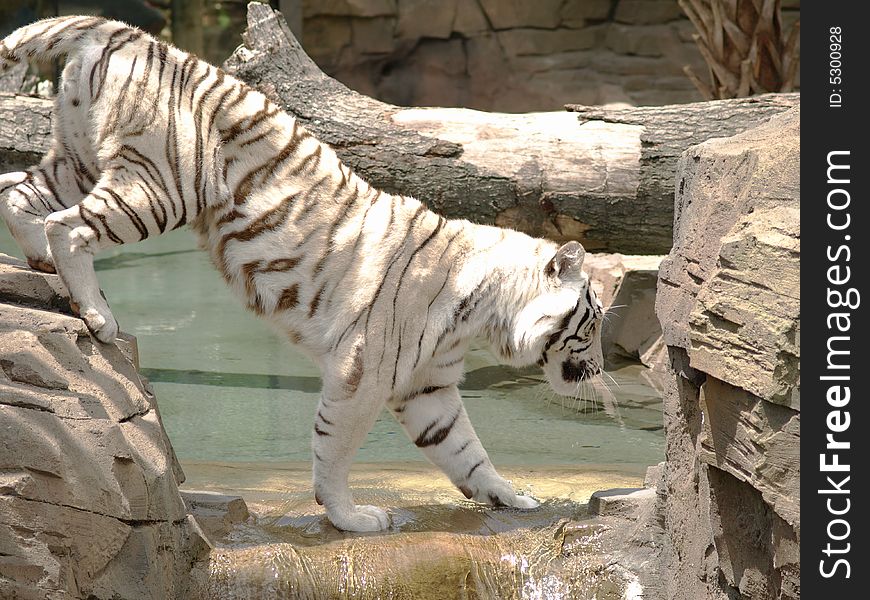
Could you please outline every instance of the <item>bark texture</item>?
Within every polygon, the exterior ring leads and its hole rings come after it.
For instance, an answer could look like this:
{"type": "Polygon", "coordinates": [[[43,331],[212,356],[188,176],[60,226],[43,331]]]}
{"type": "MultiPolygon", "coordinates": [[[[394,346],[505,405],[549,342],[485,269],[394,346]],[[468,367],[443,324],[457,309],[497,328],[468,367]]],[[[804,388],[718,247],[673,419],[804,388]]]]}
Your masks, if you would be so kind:
{"type": "Polygon", "coordinates": [[[618,110],[570,105],[570,113],[535,113],[520,115],[481,112],[464,109],[401,108],[358,94],[324,74],[305,53],[280,16],[266,5],[250,4],[245,42],[224,65],[230,73],[257,87],[294,114],[319,138],[335,147],[342,159],[375,185],[391,192],[416,196],[444,215],[516,228],[558,240],[579,239],[588,249],[633,253],[665,253],[671,248],[673,219],[673,180],[677,157],[687,147],[713,137],[731,135],[758,125],[799,102],[799,95],[772,95],[743,100],[618,110]]]}
{"type": "MultiPolygon", "coordinates": [[[[755,98],[657,107],[614,109],[568,105],[569,111],[521,114],[491,113],[451,108],[404,108],[386,104],[353,91],[323,73],[306,54],[279,14],[264,4],[250,4],[245,42],[225,63],[226,70],[264,92],[299,119],[315,136],[334,147],[342,159],[373,184],[389,192],[415,196],[446,216],[514,228],[561,242],[576,238],[589,250],[641,254],[663,254],[671,249],[673,222],[673,179],[678,156],[688,147],[714,137],[729,136],[753,127],[800,102],[798,94],[760,96],[755,98]]],[[[9,170],[37,162],[39,155],[47,149],[51,104],[45,100],[0,94],[0,169],[9,170]]]]}

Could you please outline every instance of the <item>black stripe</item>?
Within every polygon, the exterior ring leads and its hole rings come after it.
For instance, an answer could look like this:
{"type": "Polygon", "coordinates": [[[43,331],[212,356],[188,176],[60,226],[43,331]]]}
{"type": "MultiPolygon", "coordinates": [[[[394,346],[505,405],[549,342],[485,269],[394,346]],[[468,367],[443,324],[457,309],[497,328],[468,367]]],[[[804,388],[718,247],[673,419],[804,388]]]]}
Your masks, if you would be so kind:
{"type": "Polygon", "coordinates": [[[135,209],[131,207],[114,191],[108,188],[103,188],[98,191],[102,191],[110,195],[121,209],[128,217],[140,233],[140,241],[144,239],[148,236],[148,231],[145,224],[138,215],[135,209]]]}
{"type": "Polygon", "coordinates": [[[397,347],[396,356],[392,378],[391,386],[391,390],[395,389],[398,368],[398,364],[400,359],[402,342],[402,334],[404,327],[400,326],[397,347]]]}
{"type": "MultiPolygon", "coordinates": [[[[359,313],[355,319],[347,326],[332,347],[333,350],[337,348],[349,331],[358,324],[364,313],[366,317],[364,327],[367,332],[370,319],[372,310],[383,289],[385,283],[393,266],[401,256],[401,253],[404,249],[406,243],[402,243],[393,253],[391,259],[377,288],[374,296],[365,309],[359,313]]],[[[410,221],[405,233],[405,240],[409,239],[411,230],[416,220],[426,209],[421,205],[415,213],[410,221]]]]}
{"type": "Polygon", "coordinates": [[[138,56],[135,56],[132,62],[129,74],[124,82],[120,91],[112,104],[111,111],[105,121],[98,140],[95,146],[100,146],[103,140],[117,128],[121,115],[123,104],[129,87],[132,82],[135,69],[138,62],[138,56]]]}
{"type": "Polygon", "coordinates": [[[415,391],[407,395],[401,400],[400,404],[403,405],[410,401],[415,399],[420,396],[432,394],[436,392],[451,387],[448,385],[444,385],[440,386],[429,386],[415,391]]]}
{"type": "MultiPolygon", "coordinates": [[[[51,194],[52,197],[61,208],[65,208],[61,202],[57,189],[52,181],[52,178],[44,168],[40,167],[39,170],[43,177],[46,186],[51,194]]],[[[56,159],[53,164],[54,179],[57,180],[56,176],[58,164],[58,160],[56,159]]]]}
{"type": "Polygon", "coordinates": [[[567,328],[571,319],[579,307],[581,300],[579,298],[573,309],[562,318],[555,332],[550,335],[542,351],[541,358],[540,360],[545,364],[547,363],[547,353],[552,346],[556,343],[567,328]]]}
{"type": "Polygon", "coordinates": [[[84,222],[95,232],[98,241],[101,237],[101,236],[99,231],[90,218],[93,217],[100,221],[103,226],[107,236],[115,243],[120,245],[124,243],[122,239],[115,234],[108,226],[107,220],[104,215],[92,211],[79,204],[79,213],[84,222]]]}
{"type": "Polygon", "coordinates": [[[317,311],[320,303],[321,297],[325,288],[325,284],[323,284],[313,298],[309,306],[308,317],[312,318],[317,311]]]}
{"type": "MultiPolygon", "coordinates": [[[[169,201],[167,184],[162,174],[156,164],[150,159],[131,146],[124,146],[120,149],[119,156],[129,163],[142,167],[148,176],[163,192],[165,198],[169,201]],[[131,153],[134,158],[129,157],[131,153]]],[[[154,193],[156,199],[161,209],[162,215],[162,219],[157,217],[156,211],[152,210],[161,233],[165,231],[168,220],[168,214],[165,206],[161,199],[159,194],[154,193]]],[[[170,206],[172,206],[174,211],[174,206],[170,200],[170,206]]],[[[138,173],[142,179],[143,173],[138,173]]]]}
{"type": "Polygon", "coordinates": [[[134,182],[136,186],[138,186],[144,196],[147,200],[153,217],[160,233],[165,231],[167,216],[165,207],[158,197],[140,180],[134,182]],[[155,208],[155,204],[160,207],[162,214],[162,219],[155,208]]]}
{"type": "Polygon", "coordinates": [[[131,42],[136,40],[144,35],[142,31],[126,28],[114,32],[110,37],[100,59],[92,68],[90,84],[92,102],[96,100],[100,97],[104,85],[107,79],[110,60],[113,54],[131,42]],[[93,81],[95,70],[98,65],[100,68],[100,80],[96,91],[93,90],[93,81]],[[112,45],[115,36],[125,32],[129,33],[128,37],[112,45]]]}
{"type": "Polygon", "coordinates": [[[482,459],[472,467],[471,468],[465,478],[466,480],[470,479],[470,478],[477,468],[484,464],[485,461],[486,460],[482,459]]]}
{"type": "MultiPolygon", "coordinates": [[[[206,182],[203,181],[202,175],[202,171],[204,151],[204,145],[202,129],[202,118],[203,108],[208,98],[223,82],[223,72],[218,69],[218,74],[215,82],[201,96],[200,101],[194,114],[194,122],[196,129],[195,154],[195,170],[194,187],[197,204],[197,213],[201,212],[205,207],[205,190],[206,182]]],[[[220,111],[220,106],[227,96],[230,90],[227,90],[215,109],[213,115],[220,111]]],[[[191,93],[191,98],[195,93],[195,88],[191,93]]],[[[211,71],[206,69],[207,74],[211,71]]]]}
{"type": "Polygon", "coordinates": [[[422,448],[442,443],[447,437],[458,419],[460,413],[458,410],[449,424],[436,430],[432,431],[440,419],[434,421],[421,433],[415,441],[415,445],[422,448]]]}
{"type": "MultiPolygon", "coordinates": [[[[451,263],[448,269],[442,285],[430,301],[427,307],[426,316],[423,322],[428,323],[430,311],[432,306],[446,286],[450,279],[450,274],[455,263],[451,263]]],[[[435,264],[440,265],[443,259],[453,242],[461,234],[461,228],[449,239],[442,252],[435,264]]],[[[417,354],[414,363],[414,369],[418,365],[421,357],[422,345],[424,337],[428,329],[424,326],[418,339],[417,354]]]]}
{"type": "Polygon", "coordinates": [[[435,368],[446,368],[454,366],[464,361],[464,355],[448,363],[437,364],[435,368]]]}
{"type": "MultiPolygon", "coordinates": [[[[175,186],[181,211],[181,216],[178,223],[186,223],[186,205],[184,201],[180,171],[177,131],[174,106],[176,93],[176,82],[178,74],[178,68],[176,64],[173,64],[173,70],[170,87],[170,94],[168,104],[168,119],[165,149],[165,154],[175,186]]],[[[170,203],[174,205],[170,196],[170,203]]]]}

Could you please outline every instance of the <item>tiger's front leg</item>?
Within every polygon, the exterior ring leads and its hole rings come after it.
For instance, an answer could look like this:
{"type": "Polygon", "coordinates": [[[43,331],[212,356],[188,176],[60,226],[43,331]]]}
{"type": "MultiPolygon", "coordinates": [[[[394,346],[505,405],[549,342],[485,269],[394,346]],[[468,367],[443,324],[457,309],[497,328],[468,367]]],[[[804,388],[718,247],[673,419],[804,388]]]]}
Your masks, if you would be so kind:
{"type": "Polygon", "coordinates": [[[467,498],[496,506],[506,506],[523,509],[536,508],[540,504],[531,497],[518,495],[511,484],[497,473],[475,432],[465,410],[459,391],[455,385],[425,387],[390,403],[390,408],[410,438],[424,453],[429,460],[441,469],[467,498]]]}

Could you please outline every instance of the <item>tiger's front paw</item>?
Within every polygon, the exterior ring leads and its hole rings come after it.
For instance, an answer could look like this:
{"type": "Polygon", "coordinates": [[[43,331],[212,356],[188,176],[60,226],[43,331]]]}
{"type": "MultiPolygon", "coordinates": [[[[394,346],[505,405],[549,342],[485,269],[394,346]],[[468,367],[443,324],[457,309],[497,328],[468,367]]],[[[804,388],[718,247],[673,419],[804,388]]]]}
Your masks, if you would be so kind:
{"type": "Polygon", "coordinates": [[[530,496],[520,495],[514,494],[514,497],[510,506],[516,508],[525,510],[529,510],[537,508],[540,506],[540,502],[530,496]]]}
{"type": "Polygon", "coordinates": [[[492,477],[482,482],[475,492],[472,492],[473,499],[478,502],[492,505],[494,507],[510,507],[525,510],[529,510],[534,509],[540,506],[539,502],[530,496],[518,495],[509,482],[499,477],[498,478],[492,477]]]}
{"type": "Polygon", "coordinates": [[[383,510],[377,507],[368,505],[357,505],[349,510],[327,510],[327,515],[329,519],[336,528],[346,531],[359,532],[373,532],[387,530],[390,526],[390,519],[387,513],[383,510]]]}

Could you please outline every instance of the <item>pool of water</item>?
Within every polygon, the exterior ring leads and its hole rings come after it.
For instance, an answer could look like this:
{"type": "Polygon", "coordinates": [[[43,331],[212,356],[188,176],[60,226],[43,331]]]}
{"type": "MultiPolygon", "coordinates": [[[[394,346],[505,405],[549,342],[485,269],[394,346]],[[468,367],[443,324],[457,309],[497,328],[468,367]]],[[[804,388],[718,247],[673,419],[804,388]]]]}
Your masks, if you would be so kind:
{"type": "MultiPolygon", "coordinates": [[[[231,293],[188,231],[177,232],[103,253],[95,262],[100,282],[122,329],[138,337],[141,369],[154,385],[165,424],[181,464],[207,462],[228,464],[310,461],[310,437],[320,383],[317,369],[301,352],[245,309],[231,293]]],[[[500,366],[485,347],[474,347],[468,356],[462,394],[474,426],[496,465],[535,466],[590,465],[640,477],[647,466],[662,461],[664,442],[662,430],[661,396],[653,376],[639,365],[612,370],[612,389],[617,405],[616,414],[591,398],[561,400],[549,392],[538,369],[516,370],[500,366]]],[[[383,413],[357,456],[360,463],[422,462],[422,456],[387,412],[383,413]]],[[[0,251],[17,256],[22,255],[4,227],[0,233],[0,251]]]]}

